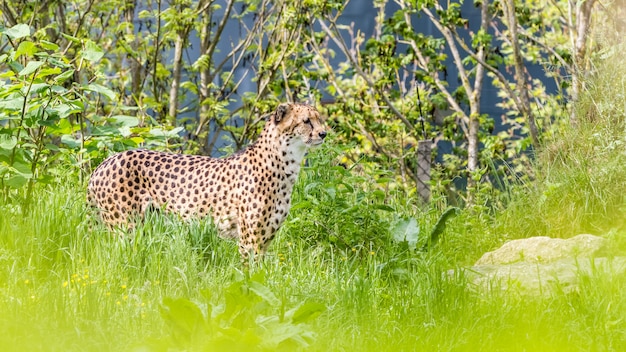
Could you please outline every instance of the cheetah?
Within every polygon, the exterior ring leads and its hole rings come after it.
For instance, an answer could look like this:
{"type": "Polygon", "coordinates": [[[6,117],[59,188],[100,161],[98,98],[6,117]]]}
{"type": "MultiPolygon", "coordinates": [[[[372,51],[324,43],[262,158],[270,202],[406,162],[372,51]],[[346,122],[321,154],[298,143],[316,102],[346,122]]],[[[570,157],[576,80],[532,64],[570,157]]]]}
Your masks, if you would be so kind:
{"type": "Polygon", "coordinates": [[[306,153],[310,148],[322,144],[327,134],[325,123],[316,109],[308,105],[293,103],[283,103],[267,118],[263,131],[255,142],[240,152],[225,158],[177,154],[144,150],[130,150],[116,154],[106,159],[95,169],[88,183],[88,200],[98,211],[102,220],[111,227],[132,227],[132,216],[142,216],[146,210],[152,207],[180,215],[183,219],[211,217],[217,227],[220,237],[236,239],[239,243],[239,251],[244,261],[252,255],[257,256],[263,255],[289,212],[291,194],[306,153]]]}

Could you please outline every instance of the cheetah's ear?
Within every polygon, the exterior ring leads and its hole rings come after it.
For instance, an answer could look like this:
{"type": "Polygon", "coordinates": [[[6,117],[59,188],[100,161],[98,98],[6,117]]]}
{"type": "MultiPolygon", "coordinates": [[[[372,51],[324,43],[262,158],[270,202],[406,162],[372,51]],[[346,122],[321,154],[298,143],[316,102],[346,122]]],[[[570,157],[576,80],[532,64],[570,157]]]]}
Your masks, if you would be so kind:
{"type": "Polygon", "coordinates": [[[283,103],[278,106],[274,115],[274,119],[275,123],[279,123],[287,114],[291,109],[291,104],[287,103],[283,103]]]}

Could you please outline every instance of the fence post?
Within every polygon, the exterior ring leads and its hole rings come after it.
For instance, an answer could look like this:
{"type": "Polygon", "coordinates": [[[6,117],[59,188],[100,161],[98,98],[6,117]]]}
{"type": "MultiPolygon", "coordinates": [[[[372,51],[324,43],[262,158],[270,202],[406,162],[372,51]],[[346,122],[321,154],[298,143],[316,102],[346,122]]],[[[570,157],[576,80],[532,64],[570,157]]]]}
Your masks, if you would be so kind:
{"type": "Polygon", "coordinates": [[[419,197],[424,204],[428,204],[430,202],[431,192],[430,188],[431,172],[431,159],[432,141],[428,140],[421,140],[418,142],[417,169],[417,189],[419,197]]]}

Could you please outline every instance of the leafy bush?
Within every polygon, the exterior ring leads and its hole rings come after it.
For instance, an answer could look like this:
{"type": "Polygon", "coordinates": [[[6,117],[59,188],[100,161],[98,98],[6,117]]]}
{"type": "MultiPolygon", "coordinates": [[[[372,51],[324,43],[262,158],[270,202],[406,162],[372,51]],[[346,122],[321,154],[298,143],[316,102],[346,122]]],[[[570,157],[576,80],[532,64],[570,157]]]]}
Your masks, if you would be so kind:
{"type": "Polygon", "coordinates": [[[295,347],[307,348],[316,337],[309,323],[327,308],[323,304],[305,300],[292,309],[286,309],[287,302],[282,301],[265,285],[263,273],[259,272],[248,279],[241,276],[218,294],[206,290],[202,296],[209,303],[199,304],[185,298],[165,298],[161,307],[161,315],[170,330],[167,335],[148,345],[152,350],[257,350],[264,351],[291,350],[295,347]],[[211,303],[215,295],[221,297],[218,303],[211,303]]]}
{"type": "Polygon", "coordinates": [[[348,169],[336,161],[342,152],[342,148],[329,141],[320,150],[311,153],[297,184],[292,199],[293,205],[290,212],[290,217],[284,227],[287,233],[297,232],[299,236],[316,243],[327,244],[342,250],[350,250],[354,248],[377,249],[389,244],[391,239],[390,230],[391,213],[395,209],[385,204],[389,193],[384,191],[387,180],[384,172],[374,177],[357,175],[355,169],[356,165],[348,169]]]}
{"type": "Polygon", "coordinates": [[[104,52],[90,40],[81,40],[68,36],[69,46],[77,51],[78,61],[57,44],[50,42],[41,31],[31,36],[31,28],[25,24],[18,24],[11,28],[0,28],[0,43],[11,43],[0,55],[0,65],[9,69],[0,75],[0,189],[5,200],[14,198],[28,207],[35,183],[48,183],[56,179],[61,172],[57,167],[64,168],[68,164],[89,170],[89,162],[93,160],[98,163],[112,152],[143,146],[155,147],[169,146],[169,141],[178,138],[178,133],[182,128],[169,130],[166,126],[152,126],[149,116],[138,114],[131,116],[125,114],[133,109],[123,105],[104,106],[118,101],[117,94],[106,87],[105,76],[95,64],[103,58],[104,52]],[[80,72],[87,72],[88,82],[77,79],[80,72]],[[65,163],[57,163],[61,158],[65,163]]]}

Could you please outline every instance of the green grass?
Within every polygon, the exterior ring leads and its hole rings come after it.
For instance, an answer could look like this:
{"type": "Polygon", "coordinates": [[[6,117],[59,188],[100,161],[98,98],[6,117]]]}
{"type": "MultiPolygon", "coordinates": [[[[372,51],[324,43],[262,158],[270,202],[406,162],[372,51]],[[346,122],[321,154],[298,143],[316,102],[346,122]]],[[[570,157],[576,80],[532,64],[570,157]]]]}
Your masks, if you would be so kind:
{"type": "Polygon", "coordinates": [[[136,231],[134,240],[119,239],[97,224],[91,231],[86,221],[83,188],[72,185],[60,185],[55,190],[39,189],[31,215],[25,218],[15,206],[1,205],[0,247],[0,347],[2,351],[109,350],[215,349],[252,344],[271,350],[281,349],[336,350],[434,350],[451,351],[504,350],[509,351],[620,350],[626,346],[626,299],[623,295],[626,278],[588,277],[579,293],[540,298],[528,298],[498,293],[477,293],[468,288],[462,276],[445,274],[459,264],[460,237],[469,236],[466,219],[462,216],[452,222],[446,232],[447,241],[428,253],[413,253],[398,245],[378,252],[364,247],[339,251],[300,237],[293,231],[282,231],[262,264],[254,266],[247,272],[241,268],[235,243],[218,239],[210,225],[184,222],[154,214],[136,231]],[[195,309],[182,308],[166,315],[168,298],[186,298],[195,309]],[[313,313],[298,324],[285,317],[306,303],[313,313]],[[260,346],[259,339],[290,333],[297,337],[260,346]],[[190,312],[196,309],[204,314],[204,323],[199,323],[190,312]]]}
{"type": "Polygon", "coordinates": [[[330,142],[307,159],[309,164],[294,191],[294,209],[262,263],[243,270],[235,243],[219,239],[210,224],[183,221],[154,213],[133,232],[133,240],[119,238],[100,224],[89,225],[85,203],[85,186],[70,176],[57,185],[37,186],[28,216],[15,204],[0,204],[0,351],[310,350],[315,351],[624,351],[626,342],[626,278],[602,271],[582,277],[578,292],[532,297],[496,290],[490,293],[476,292],[461,274],[449,275],[449,270],[472,264],[483,252],[494,249],[507,239],[539,235],[569,237],[585,232],[608,237],[613,247],[610,255],[626,252],[624,189],[626,185],[625,119],[626,83],[626,63],[617,62],[597,71],[597,77],[588,81],[586,94],[577,107],[578,125],[562,128],[536,159],[535,181],[509,186],[507,199],[492,202],[505,205],[494,209],[470,208],[450,220],[439,244],[426,253],[415,252],[392,238],[396,223],[413,217],[421,227],[421,242],[445,208],[420,208],[413,195],[378,185],[374,178],[347,171],[332,162],[341,149],[330,142]]]}
{"type": "MultiPolygon", "coordinates": [[[[521,185],[512,191],[510,200],[506,210],[498,220],[503,232],[513,229],[516,237],[543,235],[566,238],[582,233],[590,233],[599,235],[622,234],[626,231],[626,199],[624,190],[626,185],[626,61],[622,57],[625,44],[613,45],[615,52],[602,59],[596,59],[593,73],[585,83],[585,89],[574,109],[576,116],[576,123],[563,122],[552,136],[547,136],[547,142],[541,149],[535,164],[535,181],[521,185]]],[[[624,235],[617,239],[625,250],[624,235]]]]}

